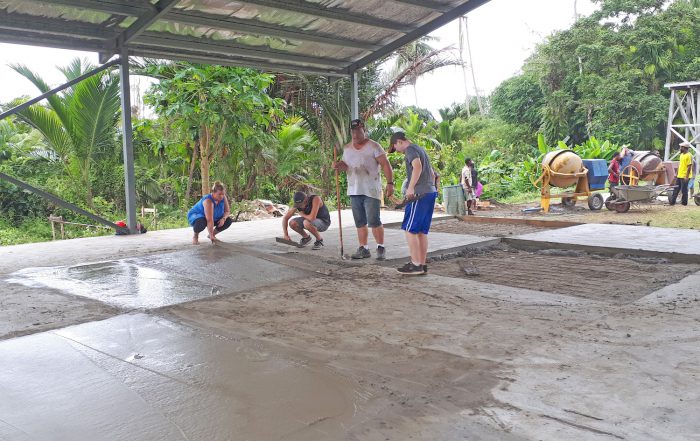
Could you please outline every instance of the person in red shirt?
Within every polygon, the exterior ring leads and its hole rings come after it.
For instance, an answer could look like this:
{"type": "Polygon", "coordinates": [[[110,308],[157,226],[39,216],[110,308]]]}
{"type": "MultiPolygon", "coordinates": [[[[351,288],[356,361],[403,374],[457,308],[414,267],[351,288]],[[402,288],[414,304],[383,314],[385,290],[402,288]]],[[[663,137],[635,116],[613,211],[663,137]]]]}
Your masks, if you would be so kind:
{"type": "Polygon", "coordinates": [[[608,168],[609,175],[608,180],[610,189],[611,189],[619,185],[620,179],[620,169],[622,160],[622,156],[619,152],[615,152],[608,168]]]}

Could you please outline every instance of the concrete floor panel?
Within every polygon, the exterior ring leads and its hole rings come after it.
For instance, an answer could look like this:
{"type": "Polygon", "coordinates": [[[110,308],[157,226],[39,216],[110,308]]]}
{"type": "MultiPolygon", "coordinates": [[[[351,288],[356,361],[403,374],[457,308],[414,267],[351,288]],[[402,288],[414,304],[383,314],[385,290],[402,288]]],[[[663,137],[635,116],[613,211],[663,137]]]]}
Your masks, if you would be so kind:
{"type": "Polygon", "coordinates": [[[124,316],[44,334],[37,334],[0,343],[0,434],[3,440],[32,440],[151,441],[196,440],[209,441],[286,439],[303,441],[336,439],[344,430],[369,418],[373,405],[372,394],[352,380],[308,359],[296,357],[270,345],[244,339],[226,338],[141,314],[124,316]]]}
{"type": "Polygon", "coordinates": [[[304,276],[305,272],[244,254],[234,254],[221,247],[211,246],[144,257],[52,268],[27,268],[14,273],[6,279],[10,282],[36,288],[47,288],[57,290],[67,294],[95,299],[116,307],[127,309],[161,307],[226,293],[231,293],[304,276]]]}
{"type": "MultiPolygon", "coordinates": [[[[304,248],[298,248],[274,242],[274,240],[262,240],[246,245],[262,251],[277,254],[292,255],[296,254],[305,257],[318,258],[327,261],[340,260],[340,241],[337,231],[324,233],[324,249],[317,251],[311,250],[311,245],[304,248]]],[[[499,239],[461,234],[435,233],[430,233],[428,237],[429,241],[428,254],[440,254],[461,249],[468,246],[476,246],[496,243],[499,239]]],[[[409,252],[404,232],[396,229],[385,229],[385,244],[387,252],[387,261],[406,261],[409,257],[409,252]]],[[[354,253],[359,246],[356,230],[344,230],[344,254],[349,255],[354,253]]],[[[359,264],[376,264],[376,243],[370,235],[369,247],[373,258],[348,262],[359,264]]],[[[300,236],[293,234],[293,240],[299,240],[300,236]]]]}
{"type": "Polygon", "coordinates": [[[643,252],[675,254],[686,257],[695,262],[700,254],[700,231],[642,226],[636,226],[605,224],[585,224],[571,227],[544,231],[517,236],[515,239],[522,242],[528,242],[538,245],[543,248],[550,244],[582,246],[596,248],[618,250],[625,250],[631,254],[643,252]]]}
{"type": "Polygon", "coordinates": [[[0,340],[48,330],[85,322],[104,319],[119,314],[119,310],[96,300],[77,296],[69,295],[57,290],[33,287],[10,283],[0,280],[0,340]]]}
{"type": "MultiPolygon", "coordinates": [[[[20,296],[41,293],[75,300],[79,312],[83,306],[75,293],[125,308],[151,308],[147,314],[129,314],[58,330],[0,341],[0,438],[4,441],[89,439],[94,440],[338,440],[367,441],[407,440],[625,440],[656,441],[696,440],[700,427],[696,417],[700,411],[700,315],[699,272],[647,295],[644,289],[619,301],[604,295],[583,297],[570,290],[554,295],[551,283],[538,285],[543,270],[569,277],[566,265],[554,268],[541,258],[536,269],[517,272],[510,286],[439,274],[403,278],[393,269],[370,264],[351,268],[338,264],[337,231],[326,232],[327,248],[319,253],[276,244],[273,238],[281,233],[278,220],[257,225],[253,222],[230,236],[237,245],[203,245],[168,254],[162,252],[182,237],[129,249],[121,238],[96,238],[109,244],[99,252],[88,247],[84,254],[56,260],[62,246],[13,249],[12,262],[0,261],[0,273],[12,267],[14,280],[19,293],[3,304],[19,313],[20,296]],[[298,269],[295,258],[334,270],[329,276],[298,269]],[[58,268],[36,268],[43,260],[58,268]],[[156,248],[162,250],[147,257],[136,257],[156,248]],[[86,264],[103,254],[102,263],[86,264]]],[[[640,227],[588,225],[519,236],[523,243],[545,248],[590,248],[699,258],[698,232],[640,227]]],[[[489,238],[441,233],[429,235],[435,253],[492,243],[489,238]]],[[[402,231],[387,232],[389,259],[404,260],[407,255],[402,231]]],[[[356,247],[354,229],[346,228],[346,253],[356,247]]],[[[515,265],[506,257],[492,262],[506,274],[515,265]]],[[[50,297],[27,297],[23,308],[50,297]]],[[[80,250],[67,240],[63,250],[80,250]]],[[[643,283],[654,287],[657,280],[650,276],[643,283]]],[[[591,284],[606,285],[591,275],[591,284]]]]}

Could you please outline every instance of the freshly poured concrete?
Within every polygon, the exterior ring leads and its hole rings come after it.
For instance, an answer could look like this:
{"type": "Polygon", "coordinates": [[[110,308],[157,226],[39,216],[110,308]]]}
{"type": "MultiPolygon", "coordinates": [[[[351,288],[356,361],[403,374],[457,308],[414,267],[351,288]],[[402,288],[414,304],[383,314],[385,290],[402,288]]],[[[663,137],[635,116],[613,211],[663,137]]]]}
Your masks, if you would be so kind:
{"type": "Polygon", "coordinates": [[[11,274],[6,281],[32,287],[45,287],[69,294],[99,300],[107,304],[127,309],[142,308],[152,308],[181,303],[221,294],[232,293],[276,282],[302,277],[306,272],[243,254],[233,254],[222,246],[193,247],[189,250],[144,257],[53,268],[27,268],[11,274]]]}
{"type": "MultiPolygon", "coordinates": [[[[187,249],[191,249],[192,228],[187,228],[151,231],[143,235],[111,236],[94,237],[10,246],[0,246],[0,274],[10,273],[26,267],[45,267],[64,266],[90,262],[110,260],[187,249]]],[[[225,242],[236,243],[251,242],[263,239],[271,239],[282,234],[281,217],[256,221],[236,223],[217,237],[225,242]]],[[[381,215],[383,223],[396,223],[402,221],[404,213],[400,211],[382,210],[381,215]]],[[[341,210],[345,235],[355,234],[352,225],[352,215],[350,210],[341,210]]],[[[329,235],[337,235],[338,223],[337,212],[331,212],[332,225],[329,230],[329,235]]],[[[444,214],[436,213],[434,219],[453,217],[444,214]]],[[[211,246],[204,236],[201,246],[211,246]]]]}
{"type": "MultiPolygon", "coordinates": [[[[336,274],[333,280],[316,279],[293,287],[280,286],[168,308],[172,315],[223,332],[243,332],[313,354],[314,358],[330,360],[334,368],[373,385],[395,405],[367,423],[367,438],[348,436],[336,439],[408,439],[409,435],[422,440],[465,439],[504,440],[513,438],[532,440],[691,440],[700,430],[700,422],[694,417],[700,410],[700,386],[698,369],[700,326],[688,310],[680,316],[666,312],[667,306],[612,305],[608,303],[444,277],[400,278],[390,269],[363,267],[336,274]]],[[[686,290],[700,275],[693,275],[679,284],[686,290]]],[[[700,303],[688,306],[697,314],[700,303]]]]}
{"type": "MultiPolygon", "coordinates": [[[[51,269],[26,269],[50,258],[28,248],[14,249],[11,262],[0,261],[0,277],[23,280],[24,285],[0,284],[20,290],[2,307],[23,309],[61,295],[61,310],[70,308],[69,300],[94,319],[100,317],[83,303],[92,298],[127,309],[148,308],[143,314],[128,314],[58,330],[0,341],[0,440],[273,440],[532,440],[693,440],[700,434],[700,367],[700,315],[699,272],[642,298],[629,296],[631,303],[616,304],[605,297],[606,283],[591,273],[590,283],[600,285],[601,293],[594,300],[444,276],[402,277],[393,269],[372,265],[351,268],[338,263],[332,231],[327,234],[329,245],[322,253],[288,248],[271,241],[280,231],[262,229],[258,235],[252,222],[247,244],[190,247],[183,251],[138,257],[152,246],[130,248],[115,238],[122,259],[90,264],[97,250],[65,258],[80,264],[51,269]],[[334,270],[328,276],[299,269],[296,260],[334,270]],[[19,272],[10,276],[2,273],[7,267],[19,272]]],[[[602,228],[589,230],[593,243],[616,241],[631,253],[637,252],[634,230],[602,228]]],[[[436,253],[488,243],[489,239],[430,234],[436,253]]],[[[388,235],[389,258],[401,259],[402,232],[388,235]]],[[[555,243],[533,238],[529,244],[569,246],[564,233],[555,243]]],[[[673,230],[670,236],[693,240],[692,232],[673,230]]],[[[347,247],[352,252],[355,231],[346,228],[347,247]]],[[[536,280],[548,267],[520,275],[536,280]]],[[[510,270],[508,259],[499,264],[504,274],[510,270]]],[[[455,261],[432,263],[433,270],[455,261]]],[[[700,256],[700,248],[682,248],[700,256]]],[[[106,314],[117,314],[116,309],[105,306],[106,314]]],[[[66,248],[81,250],[67,241],[66,248]]],[[[115,252],[109,245],[101,253],[115,252]]]]}
{"type": "Polygon", "coordinates": [[[349,428],[367,419],[380,399],[351,379],[309,359],[299,358],[271,345],[243,339],[227,338],[145,315],[124,316],[49,333],[0,342],[0,440],[57,440],[164,441],[269,440],[278,439],[306,441],[336,439],[349,428]]]}
{"type": "Polygon", "coordinates": [[[96,300],[67,294],[58,290],[19,285],[10,283],[0,280],[0,340],[62,327],[78,323],[104,319],[119,314],[119,310],[96,300]]]}
{"type": "MultiPolygon", "coordinates": [[[[311,244],[304,248],[298,248],[268,240],[258,241],[248,245],[260,250],[276,254],[292,255],[296,254],[308,257],[317,257],[327,261],[340,259],[340,241],[337,232],[332,232],[323,233],[325,247],[321,250],[311,250],[311,244]]],[[[467,246],[485,246],[496,243],[498,239],[459,234],[430,233],[428,237],[429,241],[428,254],[440,254],[461,249],[467,246]]],[[[406,261],[409,257],[409,252],[404,232],[396,229],[385,229],[385,243],[388,261],[406,261]]],[[[355,229],[344,230],[344,254],[350,255],[356,251],[359,245],[355,229]]],[[[370,235],[369,246],[373,258],[354,261],[348,261],[348,263],[363,264],[376,264],[376,243],[370,235]]],[[[300,236],[292,232],[291,237],[295,240],[299,240],[300,236]]]]}
{"type": "Polygon", "coordinates": [[[700,255],[700,231],[640,226],[633,226],[606,224],[585,224],[566,228],[555,229],[517,236],[516,240],[538,243],[544,246],[548,244],[569,245],[625,250],[632,252],[643,251],[661,253],[674,253],[687,256],[695,256],[700,255]]]}

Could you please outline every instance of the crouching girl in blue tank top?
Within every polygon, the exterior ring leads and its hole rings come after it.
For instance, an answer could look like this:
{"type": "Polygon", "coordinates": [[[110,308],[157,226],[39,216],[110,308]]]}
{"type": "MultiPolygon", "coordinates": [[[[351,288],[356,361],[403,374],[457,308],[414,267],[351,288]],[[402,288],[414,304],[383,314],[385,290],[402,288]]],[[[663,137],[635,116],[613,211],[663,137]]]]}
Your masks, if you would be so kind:
{"type": "Polygon", "coordinates": [[[230,216],[230,205],[226,195],[225,186],[217,180],[212,187],[211,193],[204,196],[190,209],[187,215],[189,224],[193,227],[194,233],[192,242],[195,246],[199,244],[199,233],[207,229],[209,238],[213,244],[217,241],[216,236],[219,233],[227,229],[232,223],[230,216]]]}

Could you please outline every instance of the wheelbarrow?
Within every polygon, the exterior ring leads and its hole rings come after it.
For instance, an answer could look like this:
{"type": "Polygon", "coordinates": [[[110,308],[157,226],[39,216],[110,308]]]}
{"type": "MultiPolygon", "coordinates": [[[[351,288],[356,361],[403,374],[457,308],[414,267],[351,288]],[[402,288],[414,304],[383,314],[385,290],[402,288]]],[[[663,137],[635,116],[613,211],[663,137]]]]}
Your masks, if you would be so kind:
{"type": "Polygon", "coordinates": [[[611,195],[605,200],[605,205],[608,210],[615,211],[619,213],[624,213],[629,211],[632,205],[638,205],[642,203],[649,203],[655,200],[660,195],[668,192],[674,188],[674,186],[668,185],[660,185],[656,186],[652,185],[647,186],[625,185],[620,185],[611,189],[611,195]]]}

